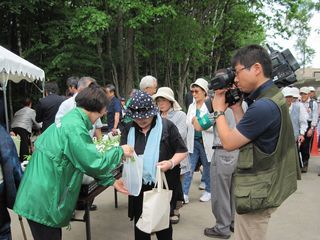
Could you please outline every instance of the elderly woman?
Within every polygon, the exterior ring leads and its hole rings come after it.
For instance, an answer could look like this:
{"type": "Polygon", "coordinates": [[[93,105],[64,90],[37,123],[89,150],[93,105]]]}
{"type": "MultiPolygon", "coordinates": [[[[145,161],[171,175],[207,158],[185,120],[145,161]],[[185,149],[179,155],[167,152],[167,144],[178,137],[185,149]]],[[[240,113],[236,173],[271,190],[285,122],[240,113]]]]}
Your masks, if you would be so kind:
{"type": "MultiPolygon", "coordinates": [[[[133,96],[126,114],[133,118],[133,122],[129,123],[126,128],[121,137],[121,144],[128,144],[132,146],[139,157],[143,159],[143,182],[139,196],[129,196],[129,217],[137,223],[142,212],[143,200],[143,192],[150,190],[154,187],[156,173],[157,164],[165,173],[169,187],[173,192],[173,198],[177,196],[176,192],[180,183],[180,168],[179,164],[186,156],[187,149],[182,139],[176,126],[170,121],[161,117],[157,108],[153,105],[153,101],[150,95],[141,91],[137,91],[133,96]]],[[[172,240],[172,227],[170,223],[169,228],[156,232],[158,240],[172,240]]],[[[151,240],[151,235],[141,231],[135,225],[135,240],[151,240]]],[[[173,211],[173,204],[176,200],[172,199],[171,204],[171,211],[173,211]]]]}
{"type": "Polygon", "coordinates": [[[189,153],[189,158],[191,166],[191,171],[185,174],[183,185],[184,199],[187,204],[189,201],[189,191],[193,176],[199,158],[203,167],[203,174],[202,178],[205,183],[205,190],[201,197],[200,196],[200,201],[205,202],[211,200],[210,179],[210,162],[212,158],[213,152],[212,148],[213,138],[213,128],[211,127],[204,131],[196,131],[193,126],[193,118],[200,118],[207,113],[208,113],[208,109],[205,103],[208,93],[208,83],[204,78],[200,78],[190,85],[190,89],[194,99],[194,102],[189,106],[187,114],[187,145],[189,153]]]}
{"type": "Polygon", "coordinates": [[[61,228],[68,225],[77,201],[81,185],[83,174],[89,175],[99,180],[99,184],[107,186],[112,185],[120,192],[127,193],[120,180],[116,180],[113,176],[112,171],[120,164],[122,156],[131,157],[134,149],[126,145],[121,147],[115,147],[104,153],[99,153],[89,134],[89,130],[92,129],[94,122],[105,114],[107,99],[105,93],[101,87],[94,84],[85,89],[76,96],[77,107],[64,116],[58,124],[52,124],[37,140],[35,144],[35,151],[32,156],[18,191],[16,201],[14,207],[14,211],[27,219],[33,236],[35,240],[45,239],[58,240],[62,239],[61,232],[61,228]]]}
{"type": "MultiPolygon", "coordinates": [[[[174,94],[171,88],[167,87],[161,87],[153,97],[156,102],[157,106],[158,106],[162,117],[168,119],[174,123],[178,129],[181,136],[186,145],[187,130],[186,119],[186,114],[182,111],[180,106],[174,97],[174,94]]],[[[179,184],[177,191],[178,196],[176,198],[177,202],[173,203],[174,211],[170,218],[171,223],[175,224],[179,222],[180,216],[179,209],[182,205],[183,201],[183,195],[182,186],[183,185],[179,184]]],[[[181,180],[186,172],[190,171],[190,165],[187,156],[180,164],[180,178],[181,180]]]]}

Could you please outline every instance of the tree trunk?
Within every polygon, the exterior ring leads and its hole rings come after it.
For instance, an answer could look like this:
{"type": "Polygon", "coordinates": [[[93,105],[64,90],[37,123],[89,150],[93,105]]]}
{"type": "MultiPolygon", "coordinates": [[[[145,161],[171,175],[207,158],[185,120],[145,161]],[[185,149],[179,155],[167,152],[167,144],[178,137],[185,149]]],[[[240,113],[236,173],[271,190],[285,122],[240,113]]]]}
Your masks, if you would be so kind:
{"type": "Polygon", "coordinates": [[[98,58],[99,58],[101,74],[102,82],[103,87],[106,83],[105,70],[105,65],[102,55],[103,50],[101,42],[102,42],[102,41],[101,37],[97,35],[97,45],[96,43],[98,58]]]}
{"type": "Polygon", "coordinates": [[[134,29],[132,28],[128,28],[127,32],[126,57],[126,72],[127,74],[125,79],[125,83],[122,94],[124,94],[128,92],[129,90],[133,89],[134,75],[134,34],[134,29]]]}
{"type": "Polygon", "coordinates": [[[118,76],[116,66],[114,63],[112,56],[112,50],[111,52],[112,46],[111,35],[109,31],[107,34],[107,42],[108,60],[110,61],[111,67],[111,72],[113,83],[115,84],[116,90],[117,95],[119,92],[118,87],[119,85],[118,80],[118,76]]]}
{"type": "Polygon", "coordinates": [[[189,74],[189,66],[190,60],[189,56],[186,56],[185,59],[184,63],[182,64],[183,65],[179,64],[179,82],[178,89],[177,93],[178,99],[177,99],[180,105],[183,106],[184,98],[184,94],[185,96],[184,90],[186,83],[187,78],[189,74]]]}
{"type": "MultiPolygon", "coordinates": [[[[117,37],[117,46],[119,61],[120,74],[120,78],[118,82],[118,86],[115,87],[118,89],[120,84],[120,86],[125,86],[126,79],[125,78],[126,75],[125,70],[125,64],[124,53],[125,51],[124,46],[124,41],[125,35],[124,37],[123,20],[123,14],[120,9],[117,16],[117,24],[118,22],[117,28],[118,32],[117,37]]],[[[119,90],[117,90],[117,93],[119,93],[119,90]]]]}

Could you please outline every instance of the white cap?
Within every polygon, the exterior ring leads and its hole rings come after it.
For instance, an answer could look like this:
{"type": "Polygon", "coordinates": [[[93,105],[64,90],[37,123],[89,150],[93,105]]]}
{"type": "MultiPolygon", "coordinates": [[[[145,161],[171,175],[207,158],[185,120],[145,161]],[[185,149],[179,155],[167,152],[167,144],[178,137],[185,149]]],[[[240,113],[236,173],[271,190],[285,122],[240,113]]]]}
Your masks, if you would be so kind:
{"type": "Polygon", "coordinates": [[[310,90],[309,87],[303,87],[301,88],[300,89],[300,93],[302,93],[309,94],[310,90]]]}
{"type": "Polygon", "coordinates": [[[315,91],[315,88],[313,86],[309,86],[309,90],[310,92],[315,91]]]}
{"type": "Polygon", "coordinates": [[[297,87],[292,87],[291,90],[292,93],[294,98],[299,98],[300,97],[299,90],[297,87]]]}
{"type": "Polygon", "coordinates": [[[201,78],[198,78],[195,82],[190,85],[190,89],[194,87],[194,85],[196,85],[202,88],[206,93],[207,95],[208,93],[208,83],[205,79],[201,78]]]}
{"type": "Polygon", "coordinates": [[[293,96],[293,93],[291,88],[289,87],[285,87],[281,90],[284,96],[284,97],[293,96]]]}
{"type": "Polygon", "coordinates": [[[176,112],[177,111],[182,109],[176,100],[175,101],[174,94],[171,88],[167,87],[162,87],[158,89],[157,93],[152,96],[155,101],[157,97],[162,97],[172,102],[173,102],[173,108],[176,112]]]}

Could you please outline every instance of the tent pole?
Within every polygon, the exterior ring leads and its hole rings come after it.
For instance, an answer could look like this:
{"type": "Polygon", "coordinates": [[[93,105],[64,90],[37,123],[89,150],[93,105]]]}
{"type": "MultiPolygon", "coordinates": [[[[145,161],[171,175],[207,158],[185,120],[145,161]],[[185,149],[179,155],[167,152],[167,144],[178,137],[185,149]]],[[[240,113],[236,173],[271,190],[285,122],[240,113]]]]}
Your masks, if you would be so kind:
{"type": "Polygon", "coordinates": [[[6,128],[9,133],[9,124],[8,111],[7,102],[6,93],[8,78],[9,75],[4,72],[2,72],[3,78],[2,76],[3,82],[3,87],[2,85],[3,90],[3,94],[4,104],[5,112],[6,128]]]}

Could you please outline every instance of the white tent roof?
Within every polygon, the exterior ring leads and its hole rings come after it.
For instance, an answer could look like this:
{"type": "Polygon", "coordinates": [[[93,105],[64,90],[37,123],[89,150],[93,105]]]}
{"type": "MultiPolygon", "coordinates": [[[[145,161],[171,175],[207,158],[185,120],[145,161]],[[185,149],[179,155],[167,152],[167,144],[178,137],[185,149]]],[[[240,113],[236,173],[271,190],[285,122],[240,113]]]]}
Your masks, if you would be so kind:
{"type": "Polygon", "coordinates": [[[15,54],[8,50],[0,46],[0,84],[2,87],[4,102],[5,113],[6,125],[7,130],[9,131],[9,126],[6,95],[6,89],[8,81],[10,80],[16,83],[20,82],[21,80],[25,80],[29,82],[33,82],[36,80],[42,81],[42,87],[44,87],[45,74],[43,70],[24,59],[15,54]]]}
{"type": "Polygon", "coordinates": [[[0,81],[1,85],[6,85],[7,80],[11,80],[17,83],[24,79],[29,82],[32,82],[36,80],[45,81],[45,75],[43,70],[24,59],[4,48],[0,45],[0,81]]]}

